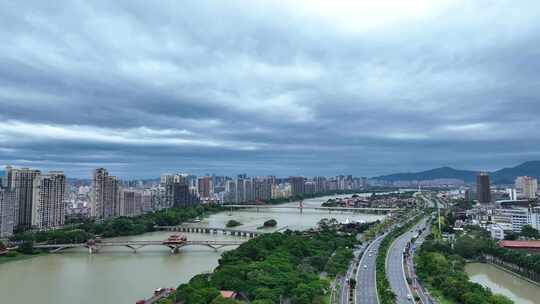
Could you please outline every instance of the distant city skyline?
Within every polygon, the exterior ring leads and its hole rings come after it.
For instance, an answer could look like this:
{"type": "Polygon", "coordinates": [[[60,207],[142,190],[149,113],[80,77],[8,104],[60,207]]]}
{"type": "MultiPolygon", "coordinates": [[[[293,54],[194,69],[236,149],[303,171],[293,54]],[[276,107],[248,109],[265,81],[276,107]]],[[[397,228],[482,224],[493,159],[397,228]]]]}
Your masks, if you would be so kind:
{"type": "MultiPolygon", "coordinates": [[[[540,161],[534,160],[518,164],[513,164],[507,167],[495,167],[491,170],[486,170],[466,168],[458,168],[447,166],[432,167],[425,170],[420,170],[416,171],[412,170],[400,172],[396,171],[392,171],[376,175],[367,175],[345,172],[338,172],[334,174],[323,174],[315,172],[312,174],[301,174],[303,173],[294,174],[254,173],[248,172],[240,168],[236,171],[223,173],[213,172],[207,170],[193,171],[186,170],[186,168],[172,169],[161,171],[153,169],[140,176],[126,175],[121,174],[122,171],[113,171],[114,175],[122,180],[158,180],[160,175],[167,174],[177,174],[179,173],[190,174],[201,177],[204,176],[223,176],[236,177],[244,174],[251,177],[264,176],[274,176],[280,178],[284,178],[293,176],[314,177],[321,176],[326,177],[345,176],[350,175],[358,177],[365,177],[371,179],[375,179],[381,177],[391,177],[390,180],[395,180],[394,175],[406,175],[410,174],[414,175],[441,169],[444,171],[436,173],[443,176],[446,169],[455,170],[462,170],[476,176],[476,173],[487,172],[512,168],[522,167],[522,169],[531,172],[537,172],[536,166],[540,165],[540,161]],[[157,172],[154,174],[149,172],[157,172]]],[[[30,168],[42,171],[58,171],[67,172],[68,178],[91,180],[96,168],[106,166],[97,166],[91,169],[87,172],[82,171],[82,175],[70,175],[70,168],[30,166],[20,166],[12,164],[0,165],[0,177],[7,166],[13,166],[23,168],[30,168]]],[[[464,177],[452,177],[450,172],[448,176],[433,178],[435,179],[439,178],[458,179],[469,181],[464,177]]],[[[428,180],[432,178],[403,178],[401,180],[428,180]]],[[[535,176],[535,173],[526,173],[535,176]]],[[[540,178],[540,173],[537,174],[540,178]]]]}
{"type": "Polygon", "coordinates": [[[483,1],[345,1],[339,5],[320,0],[285,1],[167,2],[151,6],[130,1],[108,1],[45,3],[30,1],[0,3],[0,145],[0,164],[64,171],[68,177],[88,177],[94,168],[106,167],[118,177],[146,178],[170,171],[231,175],[243,172],[253,175],[322,175],[351,174],[365,176],[424,170],[444,166],[481,170],[491,170],[540,158],[537,145],[540,125],[540,108],[538,78],[540,35],[540,2],[519,3],[483,1]]]}

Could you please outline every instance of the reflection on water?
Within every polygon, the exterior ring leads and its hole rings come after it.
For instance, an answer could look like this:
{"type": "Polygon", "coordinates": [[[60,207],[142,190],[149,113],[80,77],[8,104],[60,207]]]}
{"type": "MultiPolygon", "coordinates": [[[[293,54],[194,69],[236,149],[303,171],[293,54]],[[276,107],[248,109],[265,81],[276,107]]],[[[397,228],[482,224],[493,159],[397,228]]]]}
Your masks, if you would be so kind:
{"type": "Polygon", "coordinates": [[[505,295],[517,304],[535,304],[540,303],[540,287],[512,275],[489,264],[477,263],[471,263],[466,265],[466,271],[472,281],[488,287],[495,293],[505,295]]]}
{"type": "MultiPolygon", "coordinates": [[[[216,252],[206,247],[183,247],[180,254],[170,255],[168,247],[143,247],[136,255],[126,248],[108,248],[97,254],[89,255],[82,249],[68,251],[0,265],[0,303],[84,304],[133,303],[137,300],[149,296],[154,288],[163,287],[175,287],[197,274],[211,271],[217,266],[217,262],[224,249],[216,252]]],[[[227,212],[212,215],[198,224],[214,227],[224,227],[227,220],[234,219],[244,224],[237,229],[250,230],[262,225],[264,221],[272,218],[278,221],[278,227],[287,226],[291,229],[306,229],[313,226],[322,218],[335,218],[341,221],[346,219],[370,221],[380,219],[382,216],[318,211],[305,211],[301,215],[298,210],[273,209],[268,212],[256,212],[252,210],[236,211],[231,214],[227,212]]],[[[135,240],[164,240],[171,234],[167,232],[155,232],[138,236],[121,238],[135,240]]],[[[206,234],[188,234],[188,238],[194,240],[216,239],[221,240],[237,239],[240,237],[206,234]]],[[[329,197],[306,200],[304,206],[318,206],[329,197]]]]}

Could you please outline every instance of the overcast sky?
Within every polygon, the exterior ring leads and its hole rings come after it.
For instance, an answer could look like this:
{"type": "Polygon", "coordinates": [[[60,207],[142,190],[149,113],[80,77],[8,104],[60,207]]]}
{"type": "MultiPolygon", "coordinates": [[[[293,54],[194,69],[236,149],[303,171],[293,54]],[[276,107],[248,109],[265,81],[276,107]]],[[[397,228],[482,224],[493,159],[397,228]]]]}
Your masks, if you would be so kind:
{"type": "Polygon", "coordinates": [[[362,176],[426,169],[448,165],[458,168],[489,170],[540,158],[540,1],[463,1],[334,1],[310,0],[266,1],[128,1],[1,1],[0,10],[0,164],[63,170],[71,177],[89,177],[92,169],[103,166],[120,177],[153,177],[162,172],[179,172],[228,174],[319,175],[351,174],[362,176]]]}

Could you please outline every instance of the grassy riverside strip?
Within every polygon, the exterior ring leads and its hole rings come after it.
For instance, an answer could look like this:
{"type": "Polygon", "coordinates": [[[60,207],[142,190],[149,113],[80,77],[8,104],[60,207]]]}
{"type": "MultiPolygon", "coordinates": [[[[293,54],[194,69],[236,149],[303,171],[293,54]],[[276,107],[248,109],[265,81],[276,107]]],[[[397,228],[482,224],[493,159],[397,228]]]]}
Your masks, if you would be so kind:
{"type": "Polygon", "coordinates": [[[412,227],[419,222],[423,215],[418,215],[399,228],[395,229],[387,234],[381,242],[376,260],[376,277],[377,291],[379,298],[379,304],[391,304],[395,303],[395,295],[392,291],[390,285],[386,276],[386,257],[387,257],[389,248],[394,240],[412,227]]]}

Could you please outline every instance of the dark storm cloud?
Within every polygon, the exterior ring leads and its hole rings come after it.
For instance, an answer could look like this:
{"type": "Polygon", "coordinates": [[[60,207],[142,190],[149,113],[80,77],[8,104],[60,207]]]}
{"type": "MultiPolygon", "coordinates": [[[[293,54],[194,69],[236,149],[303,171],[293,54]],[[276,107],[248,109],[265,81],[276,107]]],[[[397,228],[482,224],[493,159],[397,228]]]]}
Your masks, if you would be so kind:
{"type": "Polygon", "coordinates": [[[396,8],[397,3],[345,2],[339,6],[320,0],[276,2],[263,0],[216,2],[194,1],[163,1],[152,4],[145,1],[43,2],[39,1],[0,3],[0,162],[49,169],[65,169],[70,175],[86,177],[92,168],[104,165],[120,176],[149,177],[167,171],[189,171],[197,173],[303,174],[307,175],[348,173],[367,176],[396,171],[422,169],[443,165],[481,169],[490,169],[540,157],[538,136],[540,106],[538,72],[540,65],[540,5],[533,1],[519,4],[507,1],[430,1],[416,0],[396,8]]]}

